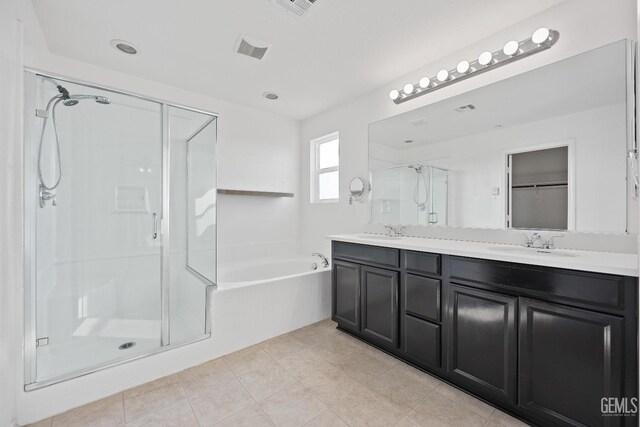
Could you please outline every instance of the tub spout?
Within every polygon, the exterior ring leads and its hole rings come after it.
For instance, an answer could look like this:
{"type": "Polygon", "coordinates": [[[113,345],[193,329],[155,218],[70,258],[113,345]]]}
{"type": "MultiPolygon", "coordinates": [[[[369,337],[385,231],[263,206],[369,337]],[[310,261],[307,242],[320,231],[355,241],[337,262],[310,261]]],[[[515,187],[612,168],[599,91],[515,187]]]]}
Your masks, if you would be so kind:
{"type": "Polygon", "coordinates": [[[317,256],[321,258],[323,267],[325,268],[329,267],[329,262],[327,258],[328,257],[326,257],[320,253],[313,253],[312,256],[317,256]]]}

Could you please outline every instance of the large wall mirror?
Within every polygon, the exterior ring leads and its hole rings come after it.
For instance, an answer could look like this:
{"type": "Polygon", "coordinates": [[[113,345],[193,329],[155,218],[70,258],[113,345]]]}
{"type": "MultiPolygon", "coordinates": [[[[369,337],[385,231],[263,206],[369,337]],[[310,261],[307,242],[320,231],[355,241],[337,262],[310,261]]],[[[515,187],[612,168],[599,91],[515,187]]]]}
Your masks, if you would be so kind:
{"type": "Polygon", "coordinates": [[[636,206],[627,153],[634,147],[633,136],[633,75],[631,43],[623,40],[421,108],[371,124],[369,128],[369,164],[371,188],[371,222],[377,224],[393,224],[493,228],[540,229],[637,233],[636,206]]]}

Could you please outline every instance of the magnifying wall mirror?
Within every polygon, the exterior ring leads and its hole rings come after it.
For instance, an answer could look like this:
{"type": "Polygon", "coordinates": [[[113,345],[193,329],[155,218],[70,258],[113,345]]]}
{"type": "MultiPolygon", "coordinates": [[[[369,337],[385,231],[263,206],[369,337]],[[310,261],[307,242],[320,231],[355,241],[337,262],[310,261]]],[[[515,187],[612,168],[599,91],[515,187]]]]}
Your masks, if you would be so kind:
{"type": "Polygon", "coordinates": [[[363,179],[358,177],[354,177],[349,184],[350,202],[351,205],[355,201],[359,202],[363,202],[362,197],[366,189],[366,185],[363,179]]]}

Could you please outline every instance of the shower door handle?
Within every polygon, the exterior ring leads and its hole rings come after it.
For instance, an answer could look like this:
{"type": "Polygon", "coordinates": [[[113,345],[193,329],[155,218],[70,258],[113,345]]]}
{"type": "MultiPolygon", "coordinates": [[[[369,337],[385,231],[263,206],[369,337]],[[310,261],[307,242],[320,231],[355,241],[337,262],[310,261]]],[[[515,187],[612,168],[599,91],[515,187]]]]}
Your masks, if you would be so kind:
{"type": "Polygon", "coordinates": [[[153,213],[152,216],[153,220],[152,237],[155,241],[158,237],[158,215],[155,213],[153,213]]]}

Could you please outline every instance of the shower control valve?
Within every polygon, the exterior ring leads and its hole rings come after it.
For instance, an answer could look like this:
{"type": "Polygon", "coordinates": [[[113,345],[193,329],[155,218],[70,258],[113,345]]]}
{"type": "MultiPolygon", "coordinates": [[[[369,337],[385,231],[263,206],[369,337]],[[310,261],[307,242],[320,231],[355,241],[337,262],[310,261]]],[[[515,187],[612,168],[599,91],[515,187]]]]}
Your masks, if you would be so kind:
{"type": "Polygon", "coordinates": [[[45,187],[41,185],[39,189],[39,207],[44,208],[46,204],[46,201],[51,200],[52,202],[52,206],[57,206],[56,194],[47,190],[46,189],[45,187]]]}

